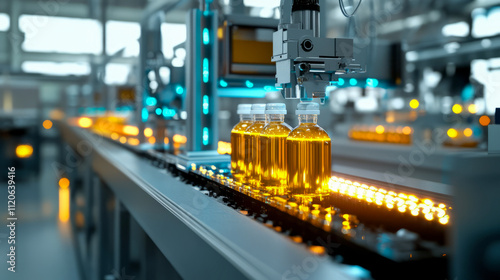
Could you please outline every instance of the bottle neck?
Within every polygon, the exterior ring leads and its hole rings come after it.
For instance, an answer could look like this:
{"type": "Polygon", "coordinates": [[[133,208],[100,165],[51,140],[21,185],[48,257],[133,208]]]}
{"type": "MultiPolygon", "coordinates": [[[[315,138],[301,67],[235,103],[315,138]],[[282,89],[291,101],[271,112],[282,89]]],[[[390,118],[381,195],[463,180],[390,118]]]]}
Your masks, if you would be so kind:
{"type": "Polygon", "coordinates": [[[252,121],[253,119],[251,114],[241,114],[240,117],[240,121],[252,121]]]}
{"type": "Polygon", "coordinates": [[[270,115],[266,115],[266,122],[284,122],[285,118],[285,115],[283,114],[268,114],[270,115]]]}
{"type": "Polygon", "coordinates": [[[266,115],[264,114],[256,114],[254,115],[253,116],[253,121],[255,122],[260,121],[265,122],[266,118],[266,115]]]}
{"type": "Polygon", "coordinates": [[[306,123],[310,123],[317,124],[318,115],[314,114],[308,114],[306,115],[298,115],[299,123],[300,124],[306,123]]]}

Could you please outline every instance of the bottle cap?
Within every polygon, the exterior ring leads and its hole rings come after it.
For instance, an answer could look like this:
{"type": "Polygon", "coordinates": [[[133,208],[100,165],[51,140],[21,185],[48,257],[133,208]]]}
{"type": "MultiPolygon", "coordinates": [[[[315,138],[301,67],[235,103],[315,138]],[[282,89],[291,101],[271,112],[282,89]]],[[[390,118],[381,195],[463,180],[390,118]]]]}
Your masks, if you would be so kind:
{"type": "Polygon", "coordinates": [[[251,114],[255,115],[260,114],[265,114],[266,112],[265,113],[266,108],[266,104],[253,104],[251,108],[251,114]]]}
{"type": "Polygon", "coordinates": [[[287,114],[286,104],[282,103],[270,103],[266,104],[266,114],[287,114]]]}
{"type": "Polygon", "coordinates": [[[251,109],[252,105],[250,104],[239,104],[237,110],[237,114],[242,115],[246,115],[251,114],[251,109]]]}
{"type": "Polygon", "coordinates": [[[319,105],[318,103],[312,102],[302,102],[297,105],[296,115],[318,115],[320,114],[319,105]]]}

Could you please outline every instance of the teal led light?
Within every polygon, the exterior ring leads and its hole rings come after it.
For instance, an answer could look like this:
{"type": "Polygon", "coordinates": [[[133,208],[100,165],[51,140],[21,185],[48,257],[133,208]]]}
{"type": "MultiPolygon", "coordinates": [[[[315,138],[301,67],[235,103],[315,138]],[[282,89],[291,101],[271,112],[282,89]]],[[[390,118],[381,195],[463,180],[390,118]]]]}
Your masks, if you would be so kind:
{"type": "Polygon", "coordinates": [[[203,145],[208,145],[209,143],[209,129],[206,127],[204,127],[203,130],[203,145]]]}
{"type": "Polygon", "coordinates": [[[209,30],[206,28],[204,28],[203,31],[203,41],[204,45],[208,45],[210,43],[209,30]]]}
{"type": "Polygon", "coordinates": [[[349,80],[349,82],[351,86],[356,86],[358,82],[356,79],[352,78],[349,80]]]}
{"type": "Polygon", "coordinates": [[[203,100],[203,112],[206,116],[209,112],[209,97],[206,95],[204,95],[203,100]]]}
{"type": "Polygon", "coordinates": [[[207,58],[204,58],[203,63],[203,81],[204,83],[208,83],[209,79],[209,62],[207,58]]]}
{"type": "Polygon", "coordinates": [[[246,83],[245,83],[248,88],[253,88],[254,86],[254,85],[251,81],[247,80],[246,83]]]}
{"type": "Polygon", "coordinates": [[[221,87],[227,87],[228,85],[228,84],[225,80],[221,79],[219,83],[221,87]]]}
{"type": "Polygon", "coordinates": [[[176,92],[178,95],[182,95],[184,92],[184,88],[181,86],[179,84],[176,88],[176,92]]]}
{"type": "Polygon", "coordinates": [[[146,105],[149,106],[156,106],[157,104],[157,99],[154,97],[147,97],[146,100],[146,105]]]}
{"type": "Polygon", "coordinates": [[[339,78],[337,83],[339,87],[340,86],[342,86],[346,83],[345,82],[343,78],[339,78]]]}
{"type": "Polygon", "coordinates": [[[176,113],[175,110],[166,108],[165,106],[163,109],[163,116],[166,117],[171,117],[175,116],[176,113]]]}
{"type": "Polygon", "coordinates": [[[273,86],[265,86],[264,89],[266,92],[277,91],[277,89],[273,86]]]}
{"type": "Polygon", "coordinates": [[[377,87],[379,83],[379,81],[377,79],[369,78],[366,81],[366,85],[370,87],[377,87]]]}
{"type": "Polygon", "coordinates": [[[148,120],[149,114],[147,109],[145,108],[143,108],[142,111],[142,118],[143,122],[146,122],[148,120]]]}
{"type": "Polygon", "coordinates": [[[161,108],[157,108],[155,111],[157,115],[160,115],[158,116],[162,115],[162,109],[161,108]]]}

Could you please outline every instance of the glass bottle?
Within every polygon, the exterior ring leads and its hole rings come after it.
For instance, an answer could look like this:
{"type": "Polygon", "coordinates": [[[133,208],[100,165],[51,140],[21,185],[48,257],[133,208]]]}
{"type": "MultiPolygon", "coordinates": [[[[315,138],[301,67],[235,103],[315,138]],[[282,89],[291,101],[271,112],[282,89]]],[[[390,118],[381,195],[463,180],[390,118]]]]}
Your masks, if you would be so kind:
{"type": "Polygon", "coordinates": [[[244,174],[245,170],[245,166],[244,162],[245,152],[244,139],[243,134],[246,130],[253,122],[251,111],[251,104],[239,104],[238,107],[237,112],[240,116],[240,122],[234,126],[231,132],[231,170],[233,177],[237,178],[241,178],[244,174]]]}
{"type": "Polygon", "coordinates": [[[287,176],[286,161],[285,157],[286,149],[286,140],[291,130],[290,126],[284,122],[285,116],[287,112],[285,103],[271,103],[266,105],[266,125],[260,135],[260,141],[261,153],[260,158],[261,162],[260,167],[260,186],[272,193],[278,195],[284,194],[284,189],[282,186],[286,185],[287,176]]]}
{"type": "Polygon", "coordinates": [[[265,125],[265,104],[253,104],[251,108],[251,113],[253,117],[253,122],[247,129],[244,133],[245,156],[244,160],[245,166],[245,176],[243,181],[248,182],[246,183],[254,184],[259,181],[260,167],[260,152],[259,137],[261,132],[265,125]]]}
{"type": "Polygon", "coordinates": [[[291,132],[287,138],[287,151],[286,155],[288,176],[287,181],[287,191],[293,195],[303,195],[323,193],[328,191],[328,182],[331,176],[331,140],[327,133],[316,123],[320,112],[318,103],[310,102],[303,102],[298,104],[296,114],[298,115],[299,125],[291,132]]]}

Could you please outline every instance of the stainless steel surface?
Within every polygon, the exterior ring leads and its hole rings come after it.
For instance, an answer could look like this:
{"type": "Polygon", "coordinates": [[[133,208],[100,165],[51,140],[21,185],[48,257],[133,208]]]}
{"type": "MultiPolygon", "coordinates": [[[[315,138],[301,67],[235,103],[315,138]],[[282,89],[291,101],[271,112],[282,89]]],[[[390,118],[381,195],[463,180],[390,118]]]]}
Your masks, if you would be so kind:
{"type": "Polygon", "coordinates": [[[224,205],[181,182],[164,171],[154,167],[145,160],[122,148],[80,129],[62,124],[62,133],[65,140],[75,148],[83,141],[90,141],[92,148],[92,168],[111,189],[121,203],[126,207],[163,254],[168,259],[183,278],[190,279],[279,279],[285,277],[299,277],[296,271],[297,267],[310,279],[351,279],[356,278],[348,275],[344,266],[334,263],[327,257],[315,256],[304,248],[249,218],[224,205]],[[315,269],[308,269],[310,264],[314,265],[315,269]]]}

